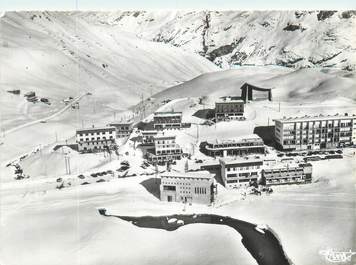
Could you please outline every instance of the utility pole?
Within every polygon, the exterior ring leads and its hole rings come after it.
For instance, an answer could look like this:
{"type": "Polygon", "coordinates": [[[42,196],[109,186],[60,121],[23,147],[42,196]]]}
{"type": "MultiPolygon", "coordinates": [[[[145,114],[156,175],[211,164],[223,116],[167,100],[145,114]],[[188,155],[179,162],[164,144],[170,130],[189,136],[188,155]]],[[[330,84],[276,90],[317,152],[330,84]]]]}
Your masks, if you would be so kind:
{"type": "Polygon", "coordinates": [[[69,174],[71,174],[70,161],[70,156],[69,158],[66,154],[64,158],[65,158],[65,164],[66,172],[67,176],[69,174]]]}
{"type": "Polygon", "coordinates": [[[158,176],[158,166],[156,161],[155,166],[155,184],[157,184],[158,176]]]}
{"type": "Polygon", "coordinates": [[[280,100],[279,102],[279,113],[280,111],[280,100]]]}
{"type": "Polygon", "coordinates": [[[68,157],[68,171],[70,175],[71,173],[70,161],[70,157],[68,157]]]}
{"type": "Polygon", "coordinates": [[[199,141],[199,124],[196,124],[197,128],[197,144],[199,141]]]}

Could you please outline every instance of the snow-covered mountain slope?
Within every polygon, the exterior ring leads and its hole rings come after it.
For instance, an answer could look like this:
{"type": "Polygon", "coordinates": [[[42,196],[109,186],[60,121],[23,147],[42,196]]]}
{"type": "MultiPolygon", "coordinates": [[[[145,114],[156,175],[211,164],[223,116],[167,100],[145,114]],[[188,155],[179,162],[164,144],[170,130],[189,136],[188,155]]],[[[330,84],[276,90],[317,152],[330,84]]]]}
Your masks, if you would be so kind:
{"type": "Polygon", "coordinates": [[[284,67],[271,66],[263,67],[242,66],[237,69],[228,70],[203,74],[191,80],[165,90],[153,96],[159,101],[168,98],[179,98],[182,94],[186,97],[194,97],[207,96],[214,100],[218,97],[231,95],[240,97],[241,93],[240,87],[246,82],[263,87],[272,88],[273,99],[277,100],[293,102],[311,102],[330,101],[339,98],[348,99],[352,104],[356,99],[356,78],[354,74],[347,71],[326,71],[322,69],[292,69],[284,67]]]}
{"type": "Polygon", "coordinates": [[[136,11],[128,12],[94,13],[83,13],[79,15],[91,23],[95,23],[111,25],[118,29],[135,33],[142,38],[171,44],[201,54],[218,65],[225,67],[237,64],[252,64],[257,65],[274,64],[295,67],[302,67],[329,66],[347,69],[355,69],[356,61],[356,11],[221,11],[136,11]]]}
{"type": "Polygon", "coordinates": [[[91,100],[88,104],[103,106],[109,111],[125,109],[129,106],[138,102],[142,94],[146,97],[165,88],[192,78],[200,74],[219,69],[213,63],[200,56],[163,43],[157,43],[137,38],[134,34],[120,31],[119,29],[106,25],[97,25],[88,23],[75,13],[67,12],[7,12],[0,19],[0,109],[3,123],[1,129],[7,129],[31,119],[52,113],[64,105],[60,101],[69,96],[76,96],[88,91],[92,93],[91,100]],[[28,103],[23,97],[10,94],[5,91],[14,89],[20,89],[22,94],[29,91],[35,91],[38,96],[49,98],[52,105],[28,103]]]}

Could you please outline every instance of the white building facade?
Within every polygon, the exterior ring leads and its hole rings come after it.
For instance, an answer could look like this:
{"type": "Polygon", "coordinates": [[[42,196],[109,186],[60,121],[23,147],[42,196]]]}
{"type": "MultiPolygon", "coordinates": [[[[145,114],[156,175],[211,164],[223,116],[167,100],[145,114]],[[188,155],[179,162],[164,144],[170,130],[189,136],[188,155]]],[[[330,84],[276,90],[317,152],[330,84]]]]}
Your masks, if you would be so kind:
{"type": "Polygon", "coordinates": [[[350,116],[346,115],[322,116],[309,117],[307,116],[300,118],[284,118],[275,120],[275,139],[279,147],[284,150],[316,150],[328,148],[338,148],[353,145],[356,143],[356,116],[350,116]]]}
{"type": "Polygon", "coordinates": [[[168,135],[160,134],[156,136],[154,136],[154,149],[150,152],[146,153],[148,154],[148,159],[152,162],[161,164],[170,161],[180,160],[182,156],[182,150],[178,144],[176,142],[176,137],[172,135],[168,135]]]}
{"type": "Polygon", "coordinates": [[[153,122],[154,129],[158,130],[167,129],[178,129],[182,127],[182,112],[175,112],[171,111],[173,112],[156,112],[154,113],[153,122]]]}
{"type": "Polygon", "coordinates": [[[297,163],[293,160],[291,161],[287,161],[265,160],[259,157],[244,157],[246,158],[233,159],[220,159],[221,174],[225,187],[229,189],[235,189],[247,187],[249,186],[251,182],[256,182],[261,177],[265,179],[267,186],[286,184],[299,184],[310,183],[312,180],[312,165],[309,163],[297,163]]]}
{"type": "Polygon", "coordinates": [[[254,135],[248,135],[241,137],[237,137],[233,139],[227,139],[211,141],[204,142],[205,144],[203,150],[207,155],[215,157],[238,156],[253,154],[265,154],[265,148],[263,140],[257,135],[253,134],[254,135]]]}
{"type": "Polygon", "coordinates": [[[193,172],[188,172],[184,173],[174,172],[169,172],[161,175],[160,198],[162,201],[173,202],[198,203],[201,204],[209,204],[213,203],[216,191],[216,187],[214,184],[214,176],[206,171],[197,171],[193,172]]]}
{"type": "Polygon", "coordinates": [[[141,130],[142,144],[145,145],[154,145],[154,137],[157,136],[158,132],[157,130],[143,130],[142,132],[141,130]]]}
{"type": "Polygon", "coordinates": [[[116,131],[115,127],[103,127],[99,128],[94,128],[80,129],[76,131],[76,141],[78,145],[78,152],[98,152],[107,150],[111,149],[115,145],[116,131]]]}
{"type": "Polygon", "coordinates": [[[221,176],[226,188],[230,189],[237,188],[245,187],[249,186],[251,181],[256,181],[261,176],[261,172],[263,167],[263,160],[259,158],[255,158],[243,157],[245,158],[229,159],[220,159],[221,171],[221,176]]]}
{"type": "Polygon", "coordinates": [[[123,122],[114,122],[109,124],[110,127],[115,127],[116,129],[116,137],[119,138],[129,137],[133,130],[133,123],[127,122],[121,123],[123,122]]]}

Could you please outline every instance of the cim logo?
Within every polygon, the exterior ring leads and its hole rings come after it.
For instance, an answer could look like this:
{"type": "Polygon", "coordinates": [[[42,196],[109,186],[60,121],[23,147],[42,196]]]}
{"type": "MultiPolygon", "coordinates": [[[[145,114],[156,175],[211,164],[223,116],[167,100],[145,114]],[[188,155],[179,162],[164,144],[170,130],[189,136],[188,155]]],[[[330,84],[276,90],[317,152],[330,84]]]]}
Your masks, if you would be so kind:
{"type": "Polygon", "coordinates": [[[335,251],[332,249],[326,249],[328,250],[323,250],[319,251],[319,254],[323,256],[324,256],[325,260],[332,263],[342,263],[351,262],[352,256],[355,255],[356,255],[356,252],[353,252],[350,250],[346,252],[340,251],[335,251]]]}

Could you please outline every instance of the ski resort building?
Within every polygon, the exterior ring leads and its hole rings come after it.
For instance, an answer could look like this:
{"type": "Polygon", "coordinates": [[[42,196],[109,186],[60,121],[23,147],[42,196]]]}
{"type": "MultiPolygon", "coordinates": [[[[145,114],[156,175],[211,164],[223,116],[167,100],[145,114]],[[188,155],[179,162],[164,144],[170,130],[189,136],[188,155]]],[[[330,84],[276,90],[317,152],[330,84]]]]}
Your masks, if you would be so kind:
{"type": "Polygon", "coordinates": [[[263,140],[257,135],[253,134],[254,135],[249,135],[241,137],[237,137],[232,139],[220,140],[217,139],[213,141],[202,142],[201,147],[202,152],[209,156],[216,157],[236,156],[240,156],[252,154],[265,154],[265,148],[263,140]]]}
{"type": "Polygon", "coordinates": [[[106,127],[96,128],[92,127],[94,128],[80,129],[76,131],[76,141],[78,145],[78,152],[98,152],[112,149],[113,145],[115,145],[116,131],[116,127],[106,127]]]}
{"type": "Polygon", "coordinates": [[[163,164],[177,160],[180,160],[182,156],[182,150],[178,144],[176,144],[176,137],[173,135],[167,135],[161,134],[154,137],[154,149],[147,152],[147,157],[149,161],[154,163],[163,164]]]}
{"type": "Polygon", "coordinates": [[[233,120],[240,120],[244,119],[244,102],[241,100],[233,100],[229,98],[224,99],[216,102],[215,105],[215,118],[216,122],[220,121],[233,120]]]}
{"type": "Polygon", "coordinates": [[[306,116],[298,118],[286,118],[274,120],[275,124],[275,139],[278,147],[284,150],[315,150],[327,148],[338,148],[352,145],[356,143],[356,116],[350,116],[347,114],[344,115],[324,116],[321,115],[312,117],[310,116],[306,116]]]}
{"type": "Polygon", "coordinates": [[[236,188],[245,187],[249,186],[250,182],[256,181],[261,175],[261,171],[263,167],[263,160],[258,157],[243,157],[245,158],[229,159],[220,159],[221,171],[221,176],[223,181],[226,188],[236,188]]]}
{"type": "Polygon", "coordinates": [[[265,177],[267,186],[268,185],[294,184],[309,183],[312,181],[312,165],[309,163],[301,163],[303,164],[292,163],[286,164],[278,163],[276,164],[267,166],[266,164],[261,173],[263,177],[265,177]]]}
{"type": "Polygon", "coordinates": [[[119,138],[129,137],[132,132],[133,128],[133,123],[131,122],[124,122],[126,123],[120,122],[114,122],[109,124],[110,127],[115,127],[116,129],[116,137],[119,138]]]}
{"type": "Polygon", "coordinates": [[[156,112],[154,113],[153,122],[154,129],[160,130],[165,129],[178,129],[182,127],[182,112],[175,112],[171,111],[173,112],[156,112]]]}
{"type": "Polygon", "coordinates": [[[153,145],[154,143],[154,138],[158,133],[158,131],[156,130],[143,130],[145,131],[141,131],[142,140],[142,144],[145,145],[153,145]]]}
{"type": "Polygon", "coordinates": [[[216,192],[216,187],[214,183],[214,175],[213,175],[206,171],[196,171],[194,172],[184,172],[186,173],[172,172],[164,173],[161,177],[160,194],[160,198],[162,201],[175,202],[196,203],[203,204],[210,204],[214,201],[214,197],[216,192]]]}
{"type": "Polygon", "coordinates": [[[221,174],[225,187],[230,188],[240,188],[249,186],[251,182],[255,182],[260,178],[264,178],[267,186],[287,184],[295,184],[310,183],[312,180],[312,165],[309,163],[297,163],[293,160],[291,161],[287,161],[265,160],[256,156],[254,157],[248,157],[236,159],[220,159],[221,174]]]}

